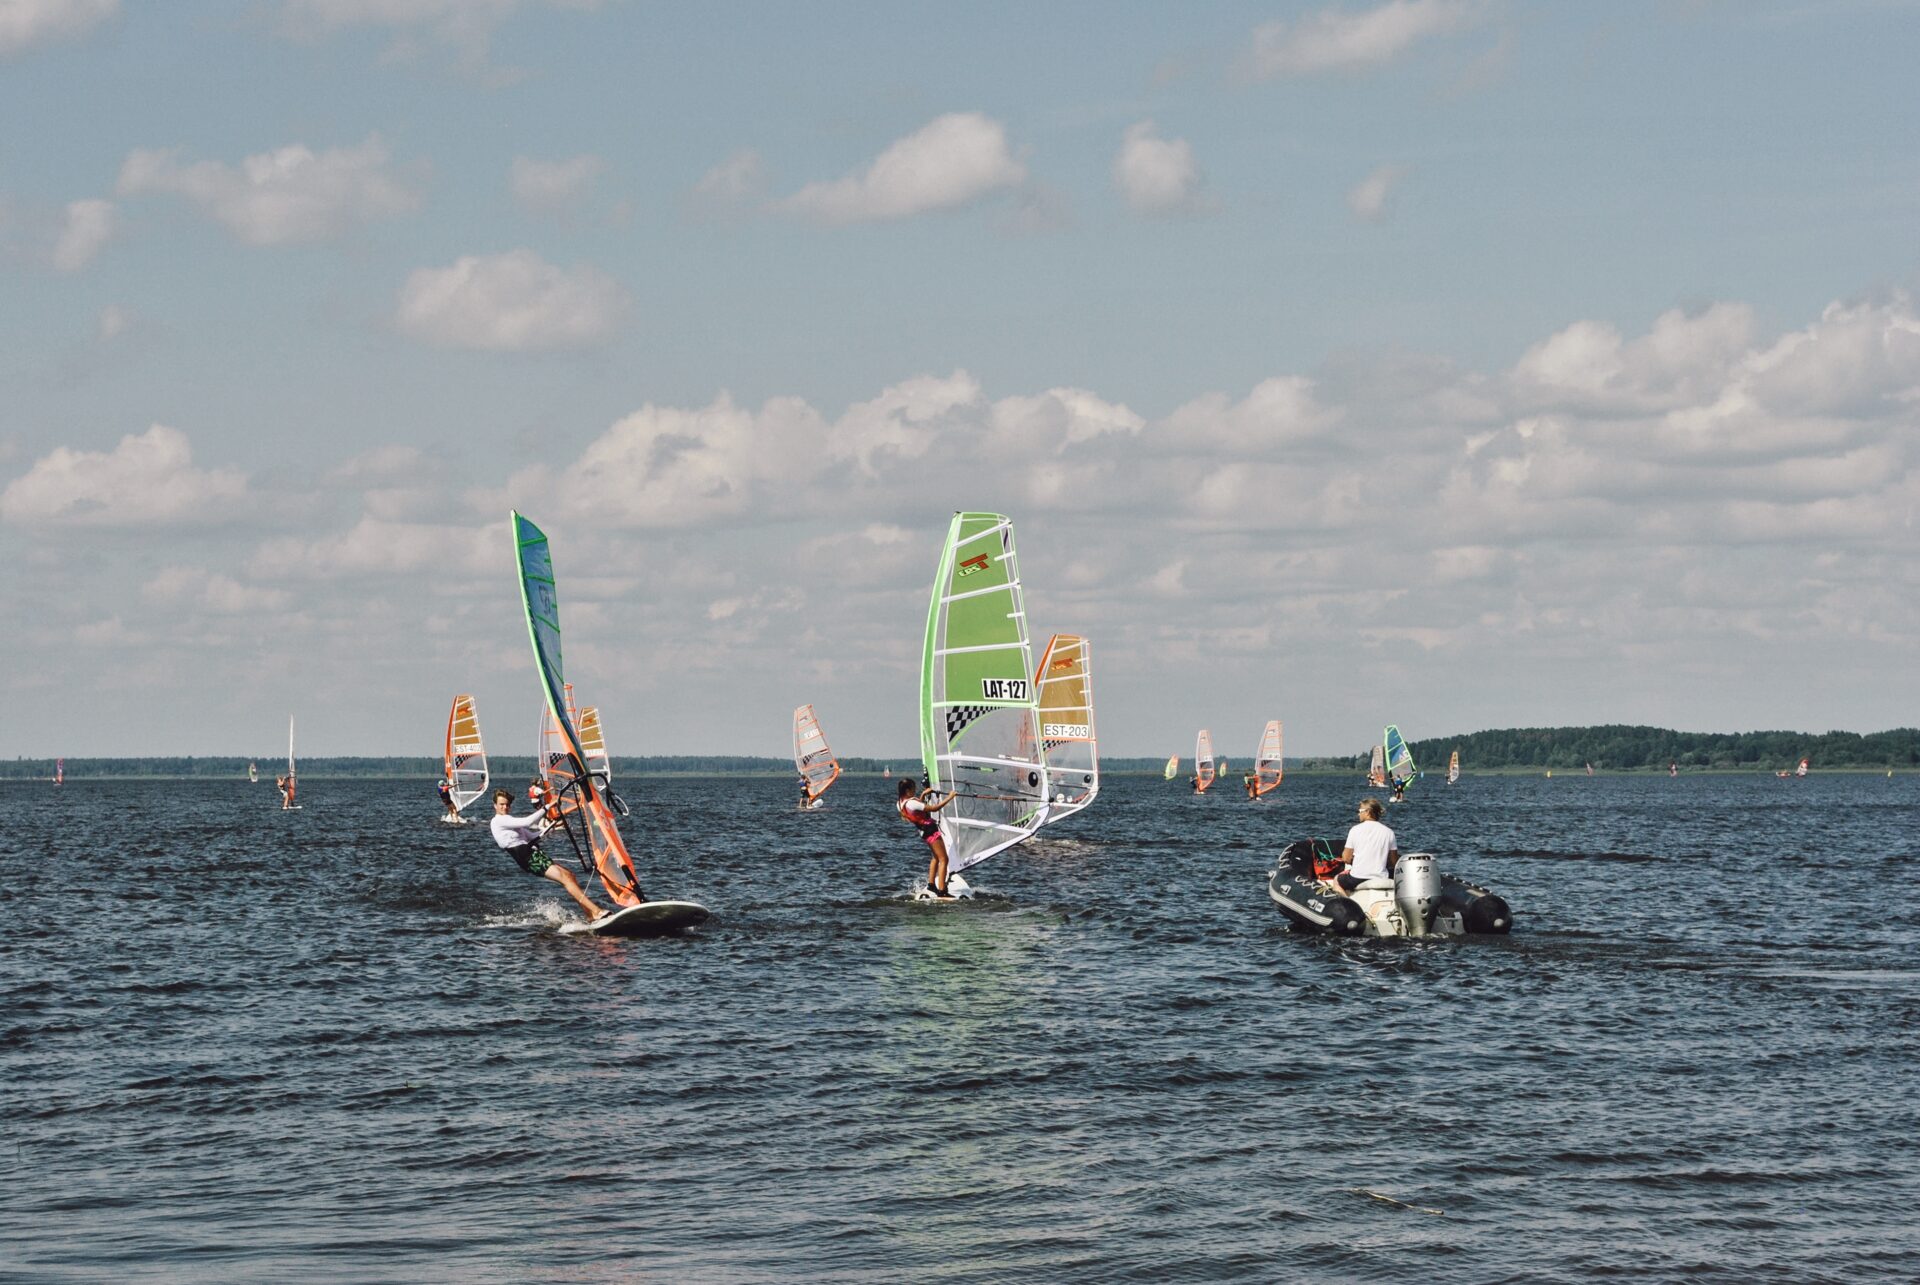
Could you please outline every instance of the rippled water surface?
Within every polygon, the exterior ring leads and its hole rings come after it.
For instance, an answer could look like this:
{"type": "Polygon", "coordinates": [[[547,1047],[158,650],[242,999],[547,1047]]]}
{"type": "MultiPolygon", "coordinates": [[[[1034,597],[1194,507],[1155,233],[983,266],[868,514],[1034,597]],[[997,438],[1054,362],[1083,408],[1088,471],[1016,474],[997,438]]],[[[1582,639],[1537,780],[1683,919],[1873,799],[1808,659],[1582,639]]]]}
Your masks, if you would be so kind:
{"type": "Polygon", "coordinates": [[[571,911],[556,887],[522,876],[479,827],[442,827],[430,782],[303,780],[303,811],[282,813],[270,784],[89,782],[0,786],[12,851],[0,895],[0,1063],[8,1098],[0,1165],[0,1276],[524,1280],[832,1278],[846,1280],[1690,1279],[1833,1280],[1920,1276],[1920,779],[1817,775],[1800,782],[1763,777],[1430,779],[1388,815],[1402,842],[1501,892],[1517,912],[1512,938],[1418,943],[1319,939],[1290,933],[1263,890],[1269,858],[1290,837],[1344,831],[1361,790],[1355,781],[1295,776],[1263,805],[1136,777],[1110,779],[1096,808],[978,869],[978,903],[930,907],[905,900],[923,849],[890,811],[891,781],[843,779],[819,813],[796,813],[787,781],[637,780],[629,834],[650,893],[704,900],[716,917],[687,939],[614,943],[559,934],[571,911]]]}

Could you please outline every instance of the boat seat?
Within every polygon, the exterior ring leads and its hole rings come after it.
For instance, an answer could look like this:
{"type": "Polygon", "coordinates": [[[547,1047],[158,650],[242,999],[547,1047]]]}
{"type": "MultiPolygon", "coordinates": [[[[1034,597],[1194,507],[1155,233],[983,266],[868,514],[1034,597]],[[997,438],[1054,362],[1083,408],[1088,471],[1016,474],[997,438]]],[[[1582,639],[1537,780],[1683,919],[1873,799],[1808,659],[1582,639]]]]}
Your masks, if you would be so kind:
{"type": "Polygon", "coordinates": [[[1362,881],[1356,885],[1355,891],[1393,891],[1395,886],[1393,879],[1389,877],[1377,877],[1362,881]]]}

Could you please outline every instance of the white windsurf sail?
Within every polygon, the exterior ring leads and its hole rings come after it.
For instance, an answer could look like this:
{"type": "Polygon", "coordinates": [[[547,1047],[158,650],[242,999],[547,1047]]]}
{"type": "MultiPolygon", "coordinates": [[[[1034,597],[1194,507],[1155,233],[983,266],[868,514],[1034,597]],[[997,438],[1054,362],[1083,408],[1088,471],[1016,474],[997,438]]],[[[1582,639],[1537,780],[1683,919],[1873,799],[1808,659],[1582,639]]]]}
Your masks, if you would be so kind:
{"type": "Polygon", "coordinates": [[[248,778],[250,783],[258,783],[258,774],[257,763],[250,761],[248,769],[248,778]]]}
{"type": "Polygon", "coordinates": [[[1795,775],[1798,777],[1804,777],[1808,775],[1810,768],[1810,758],[1803,757],[1798,763],[1795,775]]]}
{"type": "Polygon", "coordinates": [[[1253,797],[1262,797],[1277,788],[1283,780],[1283,723],[1278,719],[1268,721],[1264,729],[1255,758],[1252,781],[1253,797]]]}
{"type": "Polygon", "coordinates": [[[1457,782],[1460,776],[1460,757],[1459,752],[1456,748],[1450,755],[1446,779],[1446,784],[1452,784],[1457,782]]]}
{"type": "Polygon", "coordinates": [[[1163,780],[1172,780],[1177,775],[1179,764],[1179,755],[1173,755],[1168,758],[1163,775],[1163,780]]]}
{"type": "Polygon", "coordinates": [[[486,793],[490,782],[489,771],[473,698],[469,693],[455,696],[450,710],[444,750],[445,778],[450,785],[456,815],[486,793]]]}
{"type": "Polygon", "coordinates": [[[1043,750],[1051,796],[1047,820],[1048,825],[1089,805],[1099,793],[1099,772],[1091,687],[1089,646],[1085,637],[1055,634],[1044,651],[1035,675],[1043,750]]]}
{"type": "Polygon", "coordinates": [[[1377,788],[1386,786],[1385,754],[1382,745],[1372,746],[1371,757],[1367,778],[1370,785],[1377,788]]]}
{"type": "Polygon", "coordinates": [[[923,764],[931,787],[956,797],[936,814],[949,856],[948,873],[958,873],[1029,837],[1047,818],[1048,779],[1042,749],[1028,633],[1011,520],[998,514],[962,512],[955,515],[946,538],[934,585],[924,639],[920,710],[923,764]]]}
{"type": "Polygon", "coordinates": [[[1204,793],[1215,781],[1216,769],[1209,730],[1203,729],[1197,733],[1195,763],[1195,786],[1196,792],[1204,793]]]}
{"type": "MultiPolygon", "coordinates": [[[[587,767],[603,787],[611,784],[612,776],[611,763],[597,706],[579,707],[577,725],[587,767]]],[[[568,696],[571,702],[572,693],[569,685],[568,696]]]]}
{"type": "Polygon", "coordinates": [[[840,767],[829,746],[811,704],[796,707],[793,717],[793,758],[796,770],[805,785],[807,806],[817,801],[840,775],[840,767]]]}

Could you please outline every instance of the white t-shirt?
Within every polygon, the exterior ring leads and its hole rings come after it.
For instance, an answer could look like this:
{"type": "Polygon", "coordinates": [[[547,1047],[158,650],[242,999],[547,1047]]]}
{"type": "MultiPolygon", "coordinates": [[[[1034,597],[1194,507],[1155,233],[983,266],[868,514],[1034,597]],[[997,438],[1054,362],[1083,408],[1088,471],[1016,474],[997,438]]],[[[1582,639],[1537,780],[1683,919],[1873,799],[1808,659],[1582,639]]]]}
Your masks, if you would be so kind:
{"type": "Polygon", "coordinates": [[[520,845],[537,843],[541,836],[540,832],[545,822],[541,813],[522,818],[504,814],[497,814],[490,820],[490,832],[496,843],[503,849],[511,849],[520,845]]]}
{"type": "Polygon", "coordinates": [[[1364,879],[1389,877],[1388,855],[1396,847],[1396,839],[1393,831],[1381,821],[1369,820],[1355,825],[1349,832],[1344,846],[1354,853],[1349,871],[1355,878],[1364,879]]]}

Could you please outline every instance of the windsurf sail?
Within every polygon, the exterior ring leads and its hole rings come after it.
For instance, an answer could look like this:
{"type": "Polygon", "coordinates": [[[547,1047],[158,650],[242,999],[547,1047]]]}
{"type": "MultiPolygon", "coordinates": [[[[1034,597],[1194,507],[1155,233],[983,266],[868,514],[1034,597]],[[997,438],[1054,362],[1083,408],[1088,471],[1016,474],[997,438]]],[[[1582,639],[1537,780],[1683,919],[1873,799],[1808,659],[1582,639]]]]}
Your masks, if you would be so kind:
{"type": "Polygon", "coordinates": [[[591,771],[574,720],[570,694],[565,683],[555,578],[547,538],[537,526],[514,511],[511,515],[523,604],[536,667],[559,746],[558,761],[549,760],[543,733],[542,764],[552,792],[547,815],[564,832],[584,873],[598,879],[607,896],[623,907],[643,900],[631,858],[620,836],[604,790],[591,771]]]}
{"type": "Polygon", "coordinates": [[[285,795],[283,805],[292,806],[296,795],[295,734],[295,717],[289,714],[289,738],[285,795]]]}
{"type": "Polygon", "coordinates": [[[1032,674],[1029,640],[1011,520],[998,514],[957,512],[946,537],[934,585],[924,640],[920,714],[923,764],[931,788],[955,793],[954,800],[936,814],[949,856],[948,873],[960,872],[1031,835],[1046,820],[1048,788],[1032,674]]]}
{"type": "Polygon", "coordinates": [[[1216,771],[1209,730],[1203,729],[1198,732],[1196,743],[1195,766],[1195,791],[1203,794],[1214,782],[1216,771]]]}
{"type": "Polygon", "coordinates": [[[1372,748],[1367,778],[1370,785],[1377,788],[1385,786],[1387,782],[1385,766],[1385,756],[1383,747],[1375,744],[1372,748]]]}
{"type": "Polygon", "coordinates": [[[1798,777],[1804,777],[1808,775],[1810,768],[1810,758],[1803,757],[1799,762],[1795,774],[1798,777]]]}
{"type": "Polygon", "coordinates": [[[1281,720],[1270,720],[1264,728],[1254,762],[1252,785],[1254,797],[1262,797],[1278,787],[1283,779],[1283,728],[1281,720]]]}
{"type": "Polygon", "coordinates": [[[1446,783],[1450,785],[1458,781],[1460,774],[1460,759],[1459,752],[1456,748],[1450,755],[1446,779],[1446,783]]]}
{"type": "Polygon", "coordinates": [[[806,793],[806,803],[810,804],[819,799],[840,775],[841,770],[827,742],[811,703],[796,708],[793,717],[793,757],[796,770],[802,779],[806,793]]]}
{"type": "Polygon", "coordinates": [[[1055,634],[1047,645],[1035,674],[1043,750],[1052,797],[1046,821],[1048,825],[1089,805],[1099,793],[1099,773],[1091,686],[1089,645],[1083,636],[1055,634]]]}
{"type": "Polygon", "coordinates": [[[54,771],[53,782],[56,786],[63,785],[64,779],[64,757],[56,758],[54,771]]]}
{"type": "MultiPolygon", "coordinates": [[[[612,777],[610,756],[607,750],[597,705],[578,708],[577,726],[587,766],[603,788],[611,784],[612,777]]],[[[571,685],[567,692],[571,701],[571,685]]]]}
{"type": "Polygon", "coordinates": [[[487,792],[490,778],[473,696],[462,693],[453,699],[447,727],[444,753],[445,779],[450,785],[456,815],[487,792]]]}
{"type": "Polygon", "coordinates": [[[1416,778],[1418,773],[1409,748],[1396,725],[1388,725],[1383,731],[1383,744],[1387,773],[1394,784],[1402,788],[1416,778]]]}
{"type": "Polygon", "coordinates": [[[257,763],[250,762],[248,769],[248,778],[250,783],[257,783],[258,779],[258,774],[257,763]]]}
{"type": "Polygon", "coordinates": [[[1177,775],[1179,763],[1179,755],[1173,755],[1168,758],[1162,779],[1171,780],[1177,775]]]}

